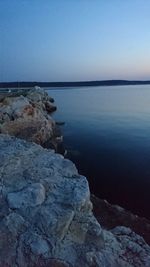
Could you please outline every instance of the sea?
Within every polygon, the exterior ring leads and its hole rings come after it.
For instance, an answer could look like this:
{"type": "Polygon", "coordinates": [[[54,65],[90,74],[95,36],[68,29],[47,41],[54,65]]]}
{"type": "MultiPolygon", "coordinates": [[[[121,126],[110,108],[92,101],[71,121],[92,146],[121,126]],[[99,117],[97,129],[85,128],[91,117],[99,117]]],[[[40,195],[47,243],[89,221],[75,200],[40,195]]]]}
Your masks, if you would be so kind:
{"type": "Polygon", "coordinates": [[[48,94],[55,99],[55,103],[57,107],[57,111],[53,115],[54,119],[59,122],[66,122],[61,128],[64,138],[64,145],[67,151],[67,157],[73,161],[76,165],[80,174],[85,175],[89,182],[91,192],[100,198],[105,199],[111,203],[119,205],[136,214],[150,219],[150,85],[135,85],[133,86],[112,86],[64,88],[47,88],[48,94]]]}

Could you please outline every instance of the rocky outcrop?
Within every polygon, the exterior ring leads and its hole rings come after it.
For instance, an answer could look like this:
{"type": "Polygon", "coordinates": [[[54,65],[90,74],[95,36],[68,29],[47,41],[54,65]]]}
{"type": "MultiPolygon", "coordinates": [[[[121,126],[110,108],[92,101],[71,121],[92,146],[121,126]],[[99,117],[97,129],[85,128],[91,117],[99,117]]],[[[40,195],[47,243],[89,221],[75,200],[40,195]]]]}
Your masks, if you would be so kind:
{"type": "Polygon", "coordinates": [[[1,134],[0,137],[0,237],[0,267],[68,267],[97,267],[139,267],[150,267],[150,247],[145,243],[144,239],[126,227],[116,227],[110,231],[103,229],[93,215],[89,187],[86,178],[78,174],[76,167],[71,161],[64,159],[62,155],[56,154],[51,150],[45,149],[36,144],[5,135],[1,134]]]}
{"type": "Polygon", "coordinates": [[[61,139],[57,138],[61,135],[55,122],[50,115],[54,111],[56,110],[56,106],[53,105],[54,100],[50,97],[48,95],[43,89],[39,88],[35,88],[27,91],[25,89],[20,91],[20,96],[18,91],[11,92],[11,95],[7,94],[4,99],[4,95],[0,102],[0,132],[5,134],[9,134],[23,139],[37,143],[45,147],[49,147],[59,151],[59,147],[61,139]]]}

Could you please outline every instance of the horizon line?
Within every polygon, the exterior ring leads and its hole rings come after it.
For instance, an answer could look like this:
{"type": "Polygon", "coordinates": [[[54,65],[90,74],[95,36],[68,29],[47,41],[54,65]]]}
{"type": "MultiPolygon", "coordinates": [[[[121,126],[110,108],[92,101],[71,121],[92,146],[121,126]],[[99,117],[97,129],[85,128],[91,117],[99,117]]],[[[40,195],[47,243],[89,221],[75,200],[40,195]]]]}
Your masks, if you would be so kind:
{"type": "Polygon", "coordinates": [[[116,82],[120,82],[118,81],[123,82],[150,82],[150,79],[143,80],[142,78],[142,80],[132,79],[105,79],[101,80],[85,80],[69,81],[45,81],[29,80],[22,80],[6,81],[0,81],[0,85],[2,83],[79,83],[90,82],[88,83],[93,82],[109,82],[107,81],[114,82],[112,81],[116,82]]]}

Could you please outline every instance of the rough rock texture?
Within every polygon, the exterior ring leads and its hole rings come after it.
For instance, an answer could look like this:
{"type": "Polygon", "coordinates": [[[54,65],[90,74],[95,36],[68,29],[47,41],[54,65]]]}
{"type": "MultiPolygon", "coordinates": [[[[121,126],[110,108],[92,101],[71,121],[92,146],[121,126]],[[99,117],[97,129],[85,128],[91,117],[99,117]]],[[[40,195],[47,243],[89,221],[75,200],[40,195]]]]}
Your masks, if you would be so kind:
{"type": "MultiPolygon", "coordinates": [[[[56,126],[55,122],[49,114],[57,109],[56,107],[51,103],[55,101],[50,97],[48,95],[43,89],[39,88],[34,89],[25,91],[24,95],[19,95],[18,91],[16,97],[16,92],[10,96],[3,98],[0,102],[0,133],[8,134],[37,143],[45,147],[49,147],[55,149],[57,152],[60,141],[60,131],[57,130],[58,126],[56,126]]],[[[22,90],[20,94],[23,94],[22,90]]]]}
{"type": "Polygon", "coordinates": [[[77,170],[72,162],[55,153],[51,150],[44,149],[39,145],[27,142],[16,138],[1,134],[0,137],[0,237],[0,267],[68,267],[95,267],[121,267],[150,266],[150,247],[145,243],[144,239],[125,227],[118,227],[109,231],[102,229],[100,225],[93,215],[88,184],[86,178],[78,174],[77,170]]]}

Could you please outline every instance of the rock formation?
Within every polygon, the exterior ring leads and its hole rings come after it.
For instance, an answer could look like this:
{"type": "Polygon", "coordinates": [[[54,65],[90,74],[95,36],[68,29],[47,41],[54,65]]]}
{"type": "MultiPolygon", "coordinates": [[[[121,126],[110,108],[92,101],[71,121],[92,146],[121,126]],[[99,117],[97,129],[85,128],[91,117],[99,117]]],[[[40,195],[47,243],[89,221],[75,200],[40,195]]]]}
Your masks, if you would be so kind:
{"type": "Polygon", "coordinates": [[[143,238],[136,234],[128,228],[119,226],[109,231],[102,228],[93,215],[89,187],[86,178],[78,174],[78,172],[74,164],[60,155],[49,149],[44,149],[39,145],[2,134],[0,136],[0,239],[0,267],[70,267],[127,267],[150,266],[150,247],[146,243],[143,238]]]}
{"type": "Polygon", "coordinates": [[[93,267],[150,267],[150,247],[141,236],[134,232],[134,228],[125,227],[123,223],[123,219],[119,221],[122,225],[107,223],[101,216],[95,209],[97,200],[92,198],[94,205],[94,212],[98,219],[95,218],[92,211],[92,204],[90,200],[90,192],[87,180],[84,176],[79,175],[75,166],[72,162],[50,149],[43,149],[42,147],[53,147],[57,152],[58,144],[58,139],[60,140],[60,131],[55,122],[49,114],[57,108],[52,104],[54,100],[50,98],[46,92],[39,88],[32,90],[22,91],[20,96],[17,90],[15,93],[10,92],[8,97],[3,94],[0,100],[0,209],[0,267],[93,267]]]}
{"type": "Polygon", "coordinates": [[[0,132],[21,138],[30,141],[37,143],[45,147],[49,147],[59,151],[60,138],[58,138],[60,135],[60,131],[58,131],[58,127],[55,122],[50,115],[50,113],[56,110],[56,106],[53,105],[54,100],[50,97],[48,95],[42,88],[36,88],[31,90],[21,90],[20,94],[19,96],[19,92],[14,92],[14,94],[12,90],[10,97],[9,94],[2,98],[1,97],[0,106],[0,132]]]}

